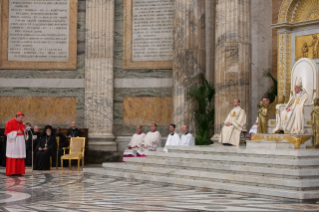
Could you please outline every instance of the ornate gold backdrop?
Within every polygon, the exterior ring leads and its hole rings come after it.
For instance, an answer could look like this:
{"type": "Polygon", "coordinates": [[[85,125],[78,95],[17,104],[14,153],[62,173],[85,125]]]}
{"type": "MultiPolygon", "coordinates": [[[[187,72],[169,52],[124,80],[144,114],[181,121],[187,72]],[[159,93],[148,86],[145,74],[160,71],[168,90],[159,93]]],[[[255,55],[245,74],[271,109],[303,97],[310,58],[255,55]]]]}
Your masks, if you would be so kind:
{"type": "Polygon", "coordinates": [[[292,54],[294,54],[295,60],[305,57],[313,59],[319,58],[319,34],[312,36],[314,35],[309,35],[296,37],[294,41],[292,39],[292,29],[305,26],[315,25],[319,25],[319,0],[283,0],[279,13],[278,24],[274,25],[274,28],[281,29],[278,33],[278,80],[278,92],[279,102],[285,101],[286,102],[288,101],[290,96],[291,82],[291,70],[293,65],[295,61],[292,61],[292,54]],[[292,42],[296,42],[295,43],[295,51],[296,52],[292,53],[292,42]]]}

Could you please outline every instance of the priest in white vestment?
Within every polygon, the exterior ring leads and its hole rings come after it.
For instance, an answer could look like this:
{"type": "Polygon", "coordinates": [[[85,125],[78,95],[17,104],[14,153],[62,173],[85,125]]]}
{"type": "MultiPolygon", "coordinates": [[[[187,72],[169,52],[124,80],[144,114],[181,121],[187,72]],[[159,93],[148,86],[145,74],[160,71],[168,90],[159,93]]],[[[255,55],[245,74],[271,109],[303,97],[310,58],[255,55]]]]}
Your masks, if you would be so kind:
{"type": "Polygon", "coordinates": [[[246,129],[246,114],[244,110],[240,107],[240,100],[238,99],[234,99],[233,103],[234,107],[230,112],[225,120],[223,128],[222,128],[220,137],[219,142],[225,145],[234,145],[239,146],[240,142],[240,137],[241,131],[246,129]]]}
{"type": "Polygon", "coordinates": [[[190,132],[189,134],[188,127],[189,126],[185,125],[182,128],[183,134],[181,136],[181,140],[180,145],[183,146],[193,146],[195,145],[195,141],[194,138],[190,132]]]}
{"type": "Polygon", "coordinates": [[[135,157],[137,156],[137,152],[140,147],[141,146],[143,141],[145,137],[145,135],[142,131],[142,126],[140,125],[139,124],[136,128],[136,132],[132,137],[130,142],[127,147],[127,148],[124,152],[123,157],[135,157]]]}
{"type": "Polygon", "coordinates": [[[147,133],[145,137],[142,142],[142,143],[138,151],[138,155],[139,154],[143,157],[145,157],[145,152],[148,151],[156,151],[156,148],[161,146],[161,136],[159,132],[157,131],[157,127],[156,123],[152,123],[151,126],[151,131],[147,133]]]}
{"type": "Polygon", "coordinates": [[[277,133],[282,130],[286,133],[291,134],[304,134],[303,126],[304,126],[304,114],[303,108],[304,110],[304,104],[311,103],[312,101],[311,97],[308,95],[305,89],[302,89],[303,85],[302,84],[302,79],[301,77],[298,81],[296,78],[294,89],[294,93],[290,98],[287,105],[286,106],[284,112],[283,110],[281,114],[276,114],[277,123],[276,127],[273,131],[273,133],[277,133]]]}
{"type": "Polygon", "coordinates": [[[170,133],[167,138],[165,146],[163,150],[164,152],[168,152],[167,148],[165,147],[170,146],[178,146],[180,143],[180,138],[179,134],[175,132],[176,125],[175,124],[171,124],[169,128],[170,132],[170,133]]]}

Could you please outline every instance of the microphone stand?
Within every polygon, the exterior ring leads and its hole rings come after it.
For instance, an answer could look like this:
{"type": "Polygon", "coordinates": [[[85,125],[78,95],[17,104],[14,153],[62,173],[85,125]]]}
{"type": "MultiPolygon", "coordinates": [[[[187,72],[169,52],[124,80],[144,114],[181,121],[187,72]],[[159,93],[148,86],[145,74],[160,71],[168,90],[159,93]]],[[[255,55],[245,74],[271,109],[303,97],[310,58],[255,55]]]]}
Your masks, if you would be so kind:
{"type": "Polygon", "coordinates": [[[29,131],[27,131],[27,134],[30,130],[32,137],[31,135],[32,149],[32,173],[31,171],[32,175],[32,179],[33,177],[33,165],[34,155],[33,142],[34,144],[33,139],[33,134],[31,129],[31,127],[29,131]]]}

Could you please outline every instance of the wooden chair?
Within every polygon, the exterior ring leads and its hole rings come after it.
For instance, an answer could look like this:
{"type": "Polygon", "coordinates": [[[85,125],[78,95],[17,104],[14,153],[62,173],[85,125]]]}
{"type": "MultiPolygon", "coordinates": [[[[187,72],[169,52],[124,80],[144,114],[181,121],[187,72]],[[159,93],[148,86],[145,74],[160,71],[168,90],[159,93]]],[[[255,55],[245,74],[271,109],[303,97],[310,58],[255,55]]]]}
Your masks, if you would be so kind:
{"type": "Polygon", "coordinates": [[[64,154],[61,158],[61,171],[63,168],[63,160],[69,160],[69,167],[71,171],[71,160],[78,160],[78,172],[80,169],[80,162],[82,159],[82,168],[84,168],[84,160],[85,142],[85,137],[72,137],[70,143],[70,147],[64,147],[64,154]],[[65,150],[68,149],[70,150],[69,154],[65,154],[65,150]]]}
{"type": "MultiPolygon", "coordinates": [[[[56,161],[56,168],[58,171],[58,159],[59,145],[59,137],[56,137],[57,144],[57,148],[56,161]]],[[[50,156],[50,169],[51,171],[52,163],[52,156],[50,156]]]]}

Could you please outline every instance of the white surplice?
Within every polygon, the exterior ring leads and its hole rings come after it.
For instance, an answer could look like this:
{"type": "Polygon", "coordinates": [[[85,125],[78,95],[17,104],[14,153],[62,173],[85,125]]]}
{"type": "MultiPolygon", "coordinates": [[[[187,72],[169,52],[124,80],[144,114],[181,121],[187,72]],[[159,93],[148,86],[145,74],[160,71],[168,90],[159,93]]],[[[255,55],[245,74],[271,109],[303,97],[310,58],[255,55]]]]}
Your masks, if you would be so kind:
{"type": "Polygon", "coordinates": [[[179,137],[178,133],[174,132],[170,134],[169,134],[167,138],[167,140],[165,146],[163,150],[164,152],[168,152],[167,148],[165,147],[170,146],[178,146],[180,143],[180,135],[179,137]]]}
{"type": "Polygon", "coordinates": [[[256,121],[252,127],[251,128],[249,132],[249,134],[257,134],[258,130],[258,117],[257,117],[256,121]]]}
{"type": "Polygon", "coordinates": [[[193,146],[195,145],[195,141],[193,135],[188,132],[183,134],[182,134],[181,138],[181,142],[180,145],[183,146],[193,146]]]}
{"type": "Polygon", "coordinates": [[[244,110],[239,106],[230,111],[224,123],[219,140],[220,143],[228,143],[234,145],[239,146],[240,140],[240,135],[242,130],[245,130],[246,126],[246,115],[244,110]],[[230,126],[226,126],[226,125],[231,123],[232,125],[230,126]]]}
{"type": "Polygon", "coordinates": [[[23,135],[17,135],[17,131],[12,131],[6,135],[7,137],[6,156],[10,158],[26,158],[25,138],[23,135]]]}
{"type": "Polygon", "coordinates": [[[137,150],[138,150],[142,143],[145,137],[145,133],[140,133],[142,134],[135,133],[132,137],[130,143],[127,145],[131,147],[139,146],[136,148],[128,149],[128,148],[124,151],[123,155],[125,156],[127,155],[131,155],[135,157],[136,157],[137,150]]]}
{"type": "Polygon", "coordinates": [[[161,136],[159,132],[157,131],[153,132],[148,132],[143,140],[143,141],[140,148],[139,147],[138,153],[142,155],[145,154],[145,151],[156,151],[156,148],[161,146],[161,136]],[[147,148],[143,148],[142,145],[148,146],[147,148]]]}
{"type": "Polygon", "coordinates": [[[274,133],[279,130],[283,130],[288,133],[293,134],[303,134],[304,132],[303,128],[304,124],[304,114],[303,108],[304,110],[304,104],[310,103],[313,101],[312,100],[307,93],[306,90],[302,90],[299,94],[294,94],[290,99],[284,110],[281,114],[276,114],[276,121],[277,119],[276,127],[273,131],[273,134],[274,133]],[[291,109],[291,111],[287,112],[287,109],[291,109]]]}

